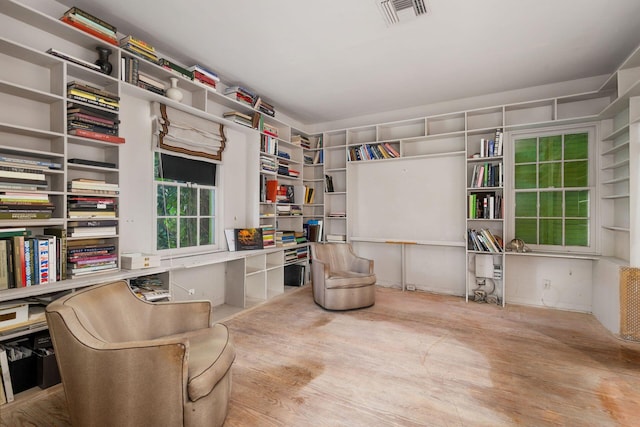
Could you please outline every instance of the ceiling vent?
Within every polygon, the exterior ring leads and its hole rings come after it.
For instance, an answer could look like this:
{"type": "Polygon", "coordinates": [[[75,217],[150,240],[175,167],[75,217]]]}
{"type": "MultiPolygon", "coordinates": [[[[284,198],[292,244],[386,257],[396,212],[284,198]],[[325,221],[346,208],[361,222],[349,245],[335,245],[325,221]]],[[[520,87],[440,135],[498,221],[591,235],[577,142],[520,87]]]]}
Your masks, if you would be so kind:
{"type": "Polygon", "coordinates": [[[380,10],[387,25],[392,25],[414,19],[419,16],[427,14],[427,9],[424,0],[376,0],[380,10]]]}

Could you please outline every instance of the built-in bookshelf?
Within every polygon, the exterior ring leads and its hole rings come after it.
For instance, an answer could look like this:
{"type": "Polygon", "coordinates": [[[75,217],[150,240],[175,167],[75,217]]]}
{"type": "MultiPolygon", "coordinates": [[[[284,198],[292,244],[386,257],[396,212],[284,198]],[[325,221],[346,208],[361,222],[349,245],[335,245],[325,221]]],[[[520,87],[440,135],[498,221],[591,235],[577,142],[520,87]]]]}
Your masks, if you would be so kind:
{"type": "Polygon", "coordinates": [[[504,305],[504,222],[504,135],[500,127],[492,131],[475,131],[467,135],[466,161],[467,227],[466,231],[467,239],[466,247],[467,259],[466,299],[481,302],[488,302],[504,305]]]}

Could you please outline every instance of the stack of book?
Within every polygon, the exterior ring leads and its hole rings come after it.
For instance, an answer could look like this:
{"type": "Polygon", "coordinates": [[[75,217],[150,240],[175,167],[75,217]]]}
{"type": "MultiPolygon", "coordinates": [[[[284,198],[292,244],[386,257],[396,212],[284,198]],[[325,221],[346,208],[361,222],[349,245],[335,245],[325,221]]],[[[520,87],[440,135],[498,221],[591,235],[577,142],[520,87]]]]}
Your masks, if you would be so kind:
{"type": "Polygon", "coordinates": [[[216,73],[198,64],[196,64],[186,69],[193,73],[193,80],[197,82],[201,83],[207,86],[215,91],[220,80],[220,79],[216,73]]]}
{"type": "Polygon", "coordinates": [[[264,120],[262,115],[260,115],[260,117],[258,125],[258,130],[263,134],[271,136],[275,138],[278,138],[279,134],[279,129],[274,126],[264,123],[264,120]]]}
{"type": "Polygon", "coordinates": [[[223,117],[237,123],[251,128],[255,128],[257,124],[253,117],[249,115],[236,111],[231,111],[223,113],[223,117]]]}
{"type": "Polygon", "coordinates": [[[141,72],[138,72],[137,79],[137,86],[165,97],[166,92],[165,89],[165,84],[161,81],[151,76],[141,72]]]}
{"type": "Polygon", "coordinates": [[[104,239],[88,239],[86,240],[69,240],[67,248],[67,278],[74,278],[84,276],[88,274],[105,272],[119,269],[117,268],[117,258],[116,245],[104,239]]]}
{"type": "Polygon", "coordinates": [[[165,58],[161,58],[158,60],[158,64],[165,69],[175,74],[193,81],[193,72],[189,70],[185,67],[177,64],[176,63],[165,58]]]}
{"type": "Polygon", "coordinates": [[[119,98],[116,94],[80,82],[72,81],[67,86],[67,97],[75,102],[67,102],[67,132],[71,135],[115,143],[124,143],[125,139],[118,136],[119,120],[115,112],[119,110],[119,98]],[[106,109],[93,108],[86,104],[106,109]]]}
{"type": "Polygon", "coordinates": [[[50,219],[55,208],[55,206],[51,203],[47,194],[40,193],[18,192],[0,192],[0,219],[50,219]]]}
{"type": "Polygon", "coordinates": [[[76,7],[72,7],[64,13],[64,14],[60,19],[64,22],[113,45],[118,46],[117,33],[116,27],[76,7]]]}
{"type": "MultiPolygon", "coordinates": [[[[68,208],[68,218],[92,218],[96,217],[105,218],[116,218],[116,207],[114,198],[106,198],[90,196],[74,196],[68,196],[67,204],[68,208]]],[[[105,226],[98,230],[94,229],[88,230],[79,230],[73,229],[68,230],[69,237],[78,237],[95,235],[95,233],[110,235],[116,235],[116,230],[115,226],[105,226]]]]}
{"type": "Polygon", "coordinates": [[[131,290],[140,298],[150,302],[161,301],[168,301],[171,297],[170,291],[165,286],[164,282],[157,276],[147,276],[143,277],[130,279],[131,290]]]}
{"type": "Polygon", "coordinates": [[[326,239],[327,242],[340,243],[346,242],[346,235],[342,234],[327,234],[326,239]]]}
{"type": "Polygon", "coordinates": [[[119,188],[118,184],[107,183],[103,180],[98,180],[81,178],[77,178],[68,182],[68,191],[72,193],[98,194],[101,195],[119,195],[119,188]]]}
{"type": "Polygon", "coordinates": [[[156,55],[154,47],[147,43],[130,35],[125,37],[120,40],[120,47],[130,53],[158,65],[159,59],[157,55],[156,55]]]}
{"type": "Polygon", "coordinates": [[[67,222],[67,233],[68,237],[92,237],[115,236],[117,233],[117,229],[118,221],[114,219],[107,219],[95,218],[97,219],[71,221],[67,222]]]}
{"type": "Polygon", "coordinates": [[[263,240],[263,248],[276,247],[276,239],[275,235],[276,235],[275,227],[271,225],[261,225],[263,240]]]}
{"type": "Polygon", "coordinates": [[[225,89],[224,94],[230,98],[235,100],[243,104],[253,108],[256,100],[257,96],[245,88],[238,86],[231,86],[225,89]]]}
{"type": "Polygon", "coordinates": [[[61,169],[61,164],[44,160],[37,160],[11,157],[0,155],[0,189],[6,189],[24,191],[42,190],[47,188],[47,183],[45,173],[46,170],[57,170],[61,169]]]}
{"type": "Polygon", "coordinates": [[[295,235],[294,231],[282,230],[284,231],[276,231],[276,247],[283,247],[292,246],[296,245],[295,235]]]}
{"type": "Polygon", "coordinates": [[[119,110],[119,96],[111,92],[83,83],[75,81],[72,81],[67,84],[67,97],[70,99],[93,105],[110,110],[117,111],[119,110]]]}
{"type": "Polygon", "coordinates": [[[291,143],[301,146],[304,148],[309,149],[310,147],[310,141],[308,137],[301,135],[292,135],[291,138],[291,143]]]}
{"type": "Polygon", "coordinates": [[[266,155],[261,155],[260,157],[261,171],[264,172],[268,172],[275,173],[277,169],[277,167],[276,163],[274,159],[266,155]]]}
{"type": "Polygon", "coordinates": [[[263,113],[273,117],[275,116],[275,110],[273,106],[265,101],[260,97],[258,96],[255,102],[254,107],[254,108],[263,113]]]}

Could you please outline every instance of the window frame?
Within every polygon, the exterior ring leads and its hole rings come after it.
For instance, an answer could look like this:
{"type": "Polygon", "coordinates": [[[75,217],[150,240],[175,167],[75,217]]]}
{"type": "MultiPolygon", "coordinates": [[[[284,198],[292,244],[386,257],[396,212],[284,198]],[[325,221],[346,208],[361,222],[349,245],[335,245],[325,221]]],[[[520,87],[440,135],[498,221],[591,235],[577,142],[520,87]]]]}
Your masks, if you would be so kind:
{"type": "MultiPolygon", "coordinates": [[[[220,182],[222,162],[205,159],[165,150],[161,149],[154,149],[152,158],[153,164],[152,170],[153,212],[153,224],[154,246],[155,252],[162,257],[183,256],[214,252],[222,250],[223,246],[221,241],[222,235],[221,230],[222,224],[220,200],[221,200],[221,193],[220,182]],[[172,186],[182,188],[193,188],[197,189],[197,201],[196,215],[184,215],[185,218],[196,218],[197,230],[196,234],[199,239],[200,233],[200,218],[213,218],[213,222],[214,230],[213,234],[214,244],[189,246],[183,247],[159,248],[158,221],[165,216],[158,214],[158,190],[159,186],[172,186]],[[173,180],[163,181],[156,179],[156,157],[162,154],[177,157],[181,157],[193,160],[216,164],[215,179],[216,185],[212,186],[173,180]],[[213,190],[214,194],[214,210],[211,215],[200,216],[200,189],[213,190]]],[[[178,224],[177,229],[177,243],[179,246],[180,240],[180,227],[178,224]]],[[[178,215],[174,218],[180,219],[180,209],[178,209],[178,215]]],[[[181,199],[178,195],[178,208],[181,199]]]]}
{"type": "MultiPolygon", "coordinates": [[[[583,124],[534,129],[526,129],[508,132],[506,136],[508,142],[505,159],[506,166],[509,171],[509,178],[505,183],[505,191],[509,200],[506,216],[506,226],[510,239],[515,237],[516,207],[516,193],[523,191],[515,188],[516,173],[515,150],[515,140],[581,133],[588,133],[588,150],[587,159],[588,181],[586,187],[558,187],[562,192],[575,190],[577,191],[585,189],[589,191],[589,209],[587,218],[589,226],[588,237],[589,246],[572,246],[536,244],[526,243],[530,249],[537,252],[566,253],[597,254],[600,246],[598,204],[599,199],[598,188],[598,178],[597,173],[599,128],[597,123],[583,123],[583,124]]],[[[548,187],[540,187],[538,182],[536,186],[532,191],[539,194],[542,188],[544,193],[548,187]]],[[[562,215],[563,224],[566,217],[566,209],[563,196],[562,215]]],[[[538,198],[537,215],[532,218],[540,219],[539,204],[538,198]]],[[[537,157],[535,164],[543,163],[537,157]]],[[[560,163],[565,164],[564,155],[560,163]]]]}

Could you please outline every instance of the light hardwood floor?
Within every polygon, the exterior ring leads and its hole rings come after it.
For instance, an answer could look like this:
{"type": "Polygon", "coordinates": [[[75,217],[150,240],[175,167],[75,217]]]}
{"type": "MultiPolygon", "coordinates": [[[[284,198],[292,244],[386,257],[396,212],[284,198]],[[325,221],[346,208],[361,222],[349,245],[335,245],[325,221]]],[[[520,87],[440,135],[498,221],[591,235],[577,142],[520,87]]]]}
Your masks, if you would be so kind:
{"type": "MultiPolygon", "coordinates": [[[[640,426],[640,344],[622,341],[611,335],[591,315],[547,309],[509,305],[505,307],[465,302],[461,298],[385,288],[378,288],[374,307],[346,312],[327,312],[313,303],[308,285],[226,320],[237,345],[237,358],[233,367],[233,386],[226,426],[560,426],[640,426]]],[[[1,426],[68,426],[62,388],[58,385],[50,393],[0,409],[1,426]]]]}

